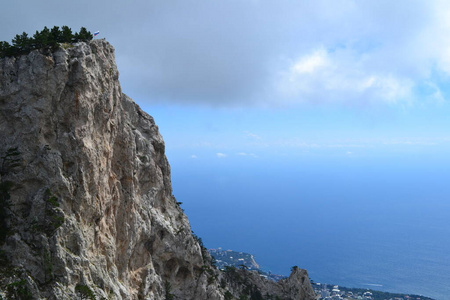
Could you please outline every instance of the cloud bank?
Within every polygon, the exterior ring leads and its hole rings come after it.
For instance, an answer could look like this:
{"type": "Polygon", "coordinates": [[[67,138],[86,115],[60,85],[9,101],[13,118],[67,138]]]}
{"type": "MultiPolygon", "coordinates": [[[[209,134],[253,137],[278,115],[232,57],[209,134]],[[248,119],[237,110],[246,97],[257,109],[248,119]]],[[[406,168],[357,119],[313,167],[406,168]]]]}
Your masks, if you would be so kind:
{"type": "Polygon", "coordinates": [[[115,47],[122,82],[125,92],[140,101],[217,106],[294,106],[300,103],[334,103],[349,104],[386,103],[391,104],[416,102],[422,99],[445,102],[448,97],[444,84],[450,73],[450,3],[443,1],[408,0],[390,1],[321,0],[315,1],[293,1],[285,0],[269,1],[247,0],[210,1],[186,0],[182,1],[140,0],[129,3],[121,1],[81,1],[77,4],[52,0],[39,1],[26,0],[10,3],[0,12],[1,40],[10,40],[14,34],[24,31],[31,33],[46,26],[67,24],[75,30],[84,25],[92,31],[99,30],[115,47]]]}

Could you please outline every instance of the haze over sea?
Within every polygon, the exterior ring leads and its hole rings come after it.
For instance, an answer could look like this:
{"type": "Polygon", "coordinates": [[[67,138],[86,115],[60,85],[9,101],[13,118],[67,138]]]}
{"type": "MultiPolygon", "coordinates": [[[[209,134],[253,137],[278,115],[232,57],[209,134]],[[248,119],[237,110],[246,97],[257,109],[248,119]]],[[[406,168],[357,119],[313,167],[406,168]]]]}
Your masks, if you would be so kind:
{"type": "Polygon", "coordinates": [[[221,159],[183,159],[174,153],[171,159],[169,151],[175,197],[182,202],[194,231],[204,240],[206,247],[230,249],[252,253],[263,266],[274,273],[288,275],[291,266],[296,265],[307,270],[314,281],[352,287],[370,288],[385,291],[420,294],[438,299],[450,299],[450,189],[448,183],[450,168],[450,159],[443,153],[436,153],[425,158],[412,153],[399,153],[388,156],[374,156],[370,159],[354,157],[329,157],[310,155],[300,155],[295,159],[265,160],[261,158],[250,160],[244,157],[221,159]]]}

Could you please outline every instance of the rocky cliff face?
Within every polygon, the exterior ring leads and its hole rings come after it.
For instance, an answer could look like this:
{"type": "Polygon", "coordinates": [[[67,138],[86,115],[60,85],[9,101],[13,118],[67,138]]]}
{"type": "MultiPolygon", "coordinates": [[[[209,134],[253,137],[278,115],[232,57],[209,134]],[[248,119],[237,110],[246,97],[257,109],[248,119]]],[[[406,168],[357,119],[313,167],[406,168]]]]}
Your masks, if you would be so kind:
{"type": "Polygon", "coordinates": [[[290,276],[277,282],[265,279],[256,271],[250,271],[228,267],[224,273],[224,277],[228,285],[230,292],[238,300],[243,295],[247,295],[251,299],[316,299],[315,294],[311,287],[307,271],[299,268],[295,267],[290,276]]]}
{"type": "MultiPolygon", "coordinates": [[[[232,289],[232,280],[211,266],[209,256],[192,234],[188,220],[172,195],[169,165],[164,153],[164,142],[153,119],[121,92],[113,47],[104,40],[96,40],[89,43],[78,43],[48,54],[37,50],[21,57],[0,59],[0,295],[4,298],[21,299],[223,299],[231,295],[238,296],[238,291],[232,289]]],[[[306,275],[306,282],[301,282],[299,288],[311,289],[306,275]]],[[[311,299],[306,296],[296,296],[291,299],[311,299]]]]}

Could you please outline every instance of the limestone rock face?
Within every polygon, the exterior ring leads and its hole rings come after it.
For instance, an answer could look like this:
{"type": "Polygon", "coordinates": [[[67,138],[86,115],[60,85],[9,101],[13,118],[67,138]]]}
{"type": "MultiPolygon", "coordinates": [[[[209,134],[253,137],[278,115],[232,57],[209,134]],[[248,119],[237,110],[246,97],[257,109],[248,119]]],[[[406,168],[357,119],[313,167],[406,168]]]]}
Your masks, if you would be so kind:
{"type": "Polygon", "coordinates": [[[310,283],[307,271],[295,267],[289,277],[276,282],[264,278],[256,271],[250,271],[233,268],[229,268],[224,272],[223,277],[229,286],[229,290],[233,296],[239,299],[240,295],[245,295],[250,299],[281,299],[286,300],[290,299],[294,300],[305,299],[316,299],[315,293],[310,283]]]}
{"type": "Polygon", "coordinates": [[[225,276],[210,266],[209,257],[192,234],[188,220],[172,195],[170,167],[164,153],[165,146],[154,120],[121,91],[113,47],[103,39],[86,43],[79,43],[48,53],[37,50],[21,57],[0,59],[0,295],[5,299],[144,299],[223,299],[228,287],[220,287],[217,278],[225,276]]]}

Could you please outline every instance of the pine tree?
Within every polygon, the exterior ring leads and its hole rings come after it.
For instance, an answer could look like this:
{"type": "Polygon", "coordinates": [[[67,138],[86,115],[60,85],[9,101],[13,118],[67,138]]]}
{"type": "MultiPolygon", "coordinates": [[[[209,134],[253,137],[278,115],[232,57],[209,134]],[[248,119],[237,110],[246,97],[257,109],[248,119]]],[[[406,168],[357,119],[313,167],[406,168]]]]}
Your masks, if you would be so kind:
{"type": "Polygon", "coordinates": [[[69,43],[73,42],[74,36],[71,29],[67,26],[62,26],[62,42],[69,43]]]}
{"type": "Polygon", "coordinates": [[[46,27],[41,31],[36,31],[33,37],[29,37],[27,33],[17,34],[12,41],[12,45],[5,41],[0,41],[0,58],[10,56],[15,56],[28,53],[35,49],[48,49],[54,50],[59,48],[59,43],[71,43],[81,41],[87,42],[93,39],[93,35],[83,26],[78,33],[72,33],[72,29],[67,26],[62,26],[60,30],[59,26],[54,26],[51,30],[46,27]]]}
{"type": "Polygon", "coordinates": [[[78,41],[88,41],[93,39],[93,36],[91,32],[87,31],[88,30],[84,27],[81,27],[80,32],[75,34],[75,39],[78,41]]]}
{"type": "Polygon", "coordinates": [[[50,31],[47,27],[44,27],[44,28],[41,32],[37,31],[36,32],[33,36],[34,40],[35,48],[38,49],[43,47],[47,45],[49,39],[50,31]]]}
{"type": "Polygon", "coordinates": [[[62,33],[59,28],[58,26],[54,26],[50,31],[50,34],[51,40],[57,43],[63,42],[62,41],[62,33]]]}
{"type": "Polygon", "coordinates": [[[0,41],[0,57],[12,56],[12,47],[8,42],[4,41],[0,41]]]}
{"type": "Polygon", "coordinates": [[[23,32],[20,36],[18,33],[12,41],[14,47],[17,49],[18,53],[19,54],[26,53],[32,50],[32,39],[27,36],[29,35],[25,32],[23,32]]]}

